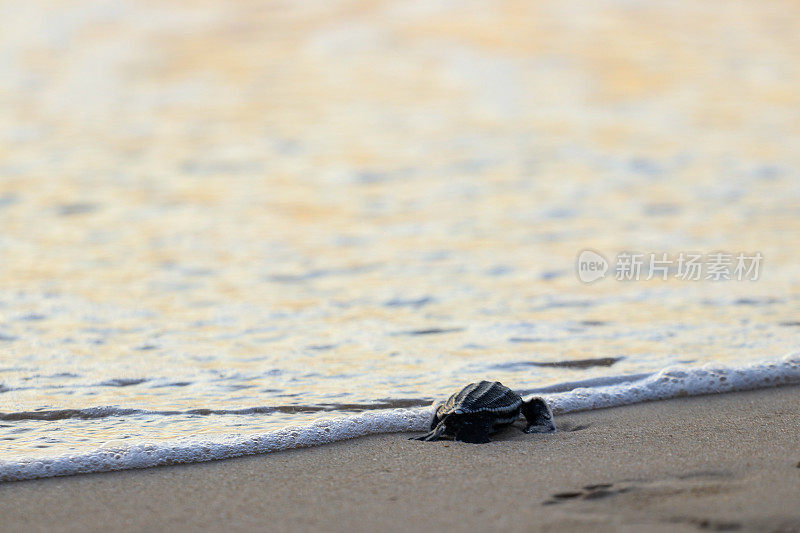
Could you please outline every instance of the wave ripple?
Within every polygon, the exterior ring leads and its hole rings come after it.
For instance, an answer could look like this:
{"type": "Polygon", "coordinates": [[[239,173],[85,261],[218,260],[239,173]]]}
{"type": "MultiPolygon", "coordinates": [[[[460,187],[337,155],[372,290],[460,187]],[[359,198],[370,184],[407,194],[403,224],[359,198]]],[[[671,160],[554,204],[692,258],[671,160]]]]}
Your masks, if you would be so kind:
{"type": "MultiPolygon", "coordinates": [[[[345,417],[318,420],[303,426],[293,426],[256,435],[232,435],[214,438],[184,438],[158,443],[141,443],[120,445],[111,443],[90,452],[46,458],[28,458],[0,461],[0,481],[12,481],[95,472],[143,468],[164,465],[193,463],[302,447],[314,446],[371,434],[407,431],[421,431],[426,429],[434,410],[432,406],[423,408],[407,408],[372,411],[345,417]]],[[[735,367],[711,364],[699,367],[670,367],[644,377],[633,376],[614,384],[584,387],[544,395],[556,414],[626,405],[640,402],[697,395],[748,390],[800,383],[800,351],[779,359],[735,367]]]]}

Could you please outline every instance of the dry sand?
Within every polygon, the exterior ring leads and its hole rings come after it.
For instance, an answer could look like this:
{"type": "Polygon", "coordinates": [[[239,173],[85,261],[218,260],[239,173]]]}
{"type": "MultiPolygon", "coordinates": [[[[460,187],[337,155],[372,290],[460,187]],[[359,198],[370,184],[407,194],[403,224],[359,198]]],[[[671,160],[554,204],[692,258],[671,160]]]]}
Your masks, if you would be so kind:
{"type": "Polygon", "coordinates": [[[473,445],[449,442],[425,443],[408,440],[401,434],[379,435],[322,446],[211,463],[0,484],[0,529],[14,531],[73,530],[210,530],[329,531],[490,530],[511,531],[596,529],[600,531],[641,530],[674,531],[719,530],[800,531],[800,386],[666,401],[557,417],[561,430],[553,435],[528,436],[511,428],[489,445],[473,445]]]}

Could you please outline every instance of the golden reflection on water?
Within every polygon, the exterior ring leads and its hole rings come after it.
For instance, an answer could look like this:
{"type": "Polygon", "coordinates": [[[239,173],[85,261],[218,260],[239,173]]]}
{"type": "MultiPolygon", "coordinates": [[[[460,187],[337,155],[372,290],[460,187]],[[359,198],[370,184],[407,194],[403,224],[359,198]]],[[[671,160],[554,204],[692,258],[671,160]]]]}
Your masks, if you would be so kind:
{"type": "MultiPolygon", "coordinates": [[[[798,4],[790,2],[629,3],[625,2],[411,2],[120,2],[113,5],[63,1],[5,8],[0,46],[0,303],[2,345],[0,411],[116,404],[153,409],[366,402],[380,398],[430,398],[468,380],[493,377],[521,387],[597,375],[652,370],[677,361],[724,362],[772,358],[797,347],[798,238],[800,234],[798,4]],[[766,259],[758,282],[604,281],[587,287],[575,279],[574,258],[584,247],[604,252],[761,252],[766,259]],[[624,355],[614,367],[579,371],[503,364],[624,355]],[[137,386],[97,386],[112,379],[147,378],[137,386]],[[408,332],[438,328],[456,331],[418,335],[408,332]]],[[[200,431],[220,430],[208,419],[200,431]]]]}

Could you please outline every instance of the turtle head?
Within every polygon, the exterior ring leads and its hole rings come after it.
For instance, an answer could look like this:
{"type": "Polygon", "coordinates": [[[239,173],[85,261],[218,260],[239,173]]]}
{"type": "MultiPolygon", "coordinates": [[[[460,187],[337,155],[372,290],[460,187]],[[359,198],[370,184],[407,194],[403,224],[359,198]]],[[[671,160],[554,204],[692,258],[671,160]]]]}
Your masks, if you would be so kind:
{"type": "Polygon", "coordinates": [[[528,424],[524,430],[527,433],[547,433],[556,431],[551,410],[542,397],[533,397],[527,401],[523,402],[521,410],[528,424]]]}

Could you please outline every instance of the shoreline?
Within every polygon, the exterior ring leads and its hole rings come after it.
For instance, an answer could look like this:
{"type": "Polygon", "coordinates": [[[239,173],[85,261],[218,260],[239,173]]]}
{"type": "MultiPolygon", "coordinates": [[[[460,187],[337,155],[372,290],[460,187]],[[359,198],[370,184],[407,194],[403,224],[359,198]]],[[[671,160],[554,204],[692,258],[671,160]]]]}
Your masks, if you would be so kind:
{"type": "MultiPolygon", "coordinates": [[[[189,464],[316,446],[370,435],[411,431],[422,431],[428,428],[432,407],[368,411],[334,418],[320,418],[303,425],[293,425],[256,434],[236,434],[204,439],[176,439],[159,442],[144,441],[127,443],[100,442],[94,450],[42,457],[24,457],[0,462],[0,483],[58,476],[148,468],[166,465],[189,464]]],[[[649,401],[784,386],[800,383],[800,361],[796,352],[775,360],[766,360],[741,366],[670,367],[638,379],[615,379],[616,383],[591,389],[577,387],[570,390],[542,395],[556,415],[636,404],[649,401]]]]}
{"type": "Polygon", "coordinates": [[[556,416],[560,431],[552,435],[529,436],[511,427],[485,446],[449,442],[427,443],[406,440],[411,434],[379,434],[319,446],[202,463],[4,483],[0,485],[0,513],[4,522],[28,531],[60,530],[247,529],[265,527],[273,531],[322,530],[334,531],[431,529],[474,530],[493,528],[514,531],[579,529],[591,526],[609,531],[628,528],[670,531],[725,530],[800,531],[797,487],[800,483],[800,413],[800,385],[675,399],[556,416]]]}

